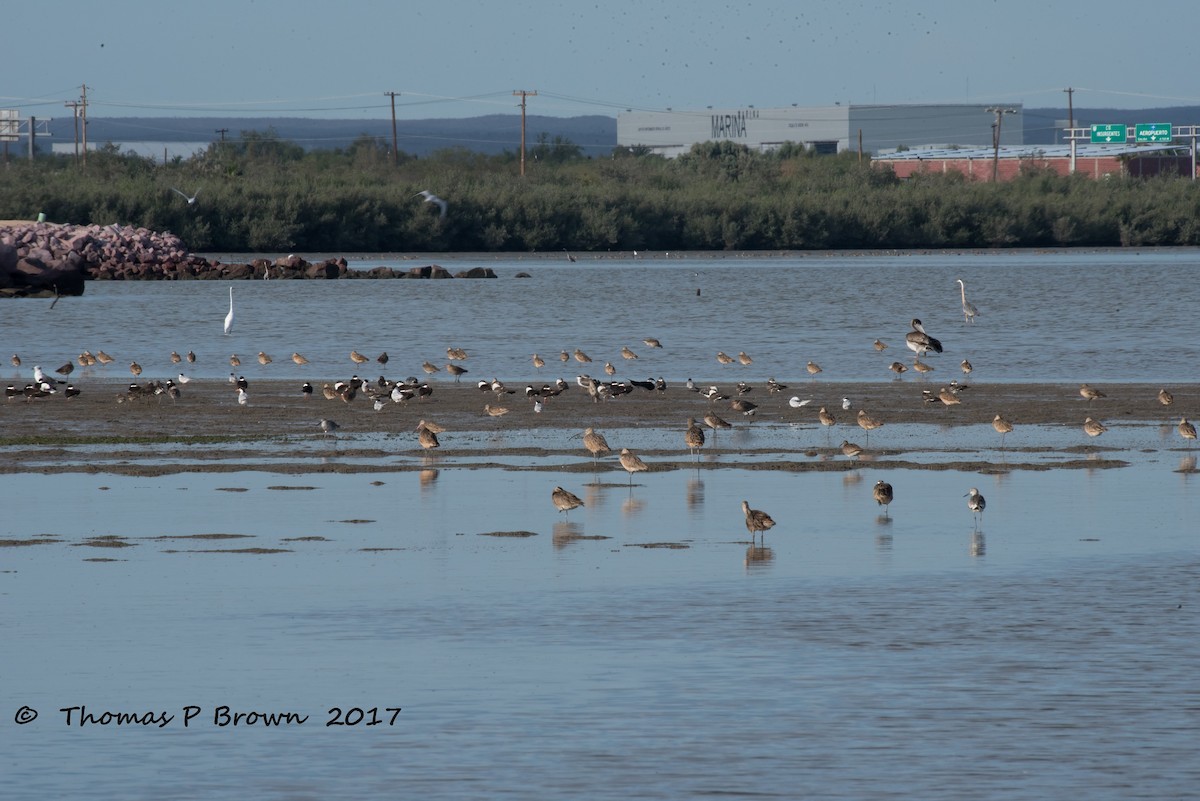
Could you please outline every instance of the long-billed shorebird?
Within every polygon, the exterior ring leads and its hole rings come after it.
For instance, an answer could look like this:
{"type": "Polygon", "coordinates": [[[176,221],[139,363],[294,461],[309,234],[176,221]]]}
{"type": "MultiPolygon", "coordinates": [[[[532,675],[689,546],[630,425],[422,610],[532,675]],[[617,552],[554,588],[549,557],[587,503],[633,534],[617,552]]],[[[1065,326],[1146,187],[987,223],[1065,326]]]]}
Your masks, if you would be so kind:
{"type": "Polygon", "coordinates": [[[1087,417],[1083,425],[1083,429],[1087,435],[1094,438],[1106,432],[1108,428],[1100,422],[1096,421],[1092,417],[1087,417]]]}
{"type": "Polygon", "coordinates": [[[745,518],[745,524],[748,531],[754,537],[759,534],[764,533],[776,525],[772,517],[764,511],[750,508],[748,501],[742,500],[742,508],[745,518]]]}
{"type": "Polygon", "coordinates": [[[897,379],[901,377],[903,373],[907,371],[907,366],[898,361],[894,361],[889,365],[889,369],[897,375],[897,379]]]}
{"type": "Polygon", "coordinates": [[[469,371],[465,368],[459,365],[451,363],[447,363],[445,366],[446,371],[454,376],[456,383],[460,382],[460,377],[469,371]]]}
{"type": "Polygon", "coordinates": [[[842,453],[853,462],[862,454],[864,449],[858,445],[845,440],[842,441],[840,448],[842,453]]]}
{"type": "Polygon", "coordinates": [[[915,353],[917,357],[925,355],[930,349],[936,353],[943,353],[942,343],[937,339],[927,334],[920,319],[914,318],[911,322],[911,331],[906,334],[905,338],[907,347],[915,353]]]}
{"type": "Polygon", "coordinates": [[[956,393],[945,387],[942,387],[939,391],[937,397],[944,407],[961,404],[961,400],[956,393]]]}
{"type": "Polygon", "coordinates": [[[874,349],[878,352],[882,352],[889,346],[878,338],[873,343],[874,349]]]}
{"type": "Polygon", "coordinates": [[[698,460],[698,456],[700,449],[705,445],[705,436],[703,430],[695,424],[694,418],[687,418],[687,427],[684,435],[685,443],[694,458],[698,460]]]}
{"type": "Polygon", "coordinates": [[[967,497],[967,503],[968,509],[972,511],[976,522],[977,527],[982,519],[983,512],[986,506],[986,501],[977,488],[972,487],[964,497],[967,497]]]}
{"type": "Polygon", "coordinates": [[[716,433],[718,429],[727,429],[732,428],[732,424],[710,411],[705,414],[702,421],[713,431],[713,439],[714,445],[716,440],[716,433]]]}
{"type": "Polygon", "coordinates": [[[306,365],[309,363],[307,358],[306,358],[297,352],[294,352],[291,357],[294,363],[301,366],[306,365]]]}
{"type": "Polygon", "coordinates": [[[595,432],[593,428],[589,427],[584,430],[582,439],[584,447],[593,457],[594,465],[597,463],[599,455],[606,455],[611,452],[611,448],[602,434],[595,432]]]}
{"type": "Polygon", "coordinates": [[[741,351],[738,355],[737,360],[741,365],[748,366],[752,364],[753,360],[745,351],[741,351]]]}
{"type": "Polygon", "coordinates": [[[645,472],[649,469],[646,463],[632,451],[627,448],[623,448],[619,455],[619,460],[622,467],[629,475],[630,487],[632,483],[632,475],[637,472],[645,472]]]}
{"type": "Polygon", "coordinates": [[[510,410],[506,407],[493,407],[486,403],[484,407],[484,412],[491,417],[499,417],[509,413],[510,410]]]}
{"type": "Polygon", "coordinates": [[[1009,421],[1003,418],[1000,414],[996,414],[992,422],[992,426],[997,433],[1001,434],[1001,448],[1004,448],[1005,435],[1013,431],[1013,424],[1009,421]]]}
{"type": "Polygon", "coordinates": [[[545,366],[545,360],[536,353],[532,353],[532,362],[535,368],[539,369],[545,366]]]}
{"type": "Polygon", "coordinates": [[[623,346],[621,350],[621,355],[623,359],[630,360],[635,360],[639,358],[638,355],[629,348],[627,346],[623,346]]]}
{"type": "Polygon", "coordinates": [[[883,423],[879,420],[870,416],[864,409],[860,409],[857,414],[857,423],[866,433],[866,441],[869,446],[869,431],[882,427],[883,423]]]}
{"type": "Polygon", "coordinates": [[[235,368],[241,366],[241,361],[239,357],[235,354],[231,354],[229,361],[230,366],[235,367],[235,368]]]}
{"type": "Polygon", "coordinates": [[[331,419],[321,419],[318,424],[325,436],[335,435],[335,433],[340,427],[340,425],[331,419]]]}
{"type": "Polygon", "coordinates": [[[722,351],[719,351],[716,356],[719,363],[724,364],[730,364],[734,362],[734,359],[726,354],[722,351]]]}
{"type": "Polygon", "coordinates": [[[973,366],[969,360],[963,359],[960,364],[960,368],[964,375],[965,376],[969,376],[973,370],[973,366]]]}
{"type": "Polygon", "coordinates": [[[821,367],[813,361],[809,360],[806,365],[806,369],[810,376],[814,376],[823,371],[821,367]]]}
{"type": "Polygon", "coordinates": [[[1179,433],[1185,440],[1197,440],[1197,430],[1194,424],[1187,420],[1184,416],[1178,425],[1177,429],[1179,433]]]}
{"type": "Polygon", "coordinates": [[[257,361],[264,367],[269,364],[273,361],[271,357],[264,352],[260,351],[257,355],[257,361]]]}
{"type": "Polygon", "coordinates": [[[560,486],[556,486],[552,492],[552,501],[554,505],[559,512],[566,513],[575,508],[584,506],[584,502],[579,497],[560,486]]]}
{"type": "Polygon", "coordinates": [[[658,339],[654,338],[647,338],[642,340],[644,344],[648,347],[653,348],[662,348],[662,344],[658,339]]]}
{"type": "Polygon", "coordinates": [[[894,497],[893,486],[879,479],[874,486],[873,491],[873,496],[877,503],[885,507],[885,517],[889,517],[888,508],[894,497]]]}
{"type": "Polygon", "coordinates": [[[350,358],[353,363],[361,365],[369,361],[369,357],[368,357],[355,350],[350,351],[350,358]]]}
{"type": "Polygon", "coordinates": [[[437,436],[437,432],[432,429],[429,424],[423,424],[418,426],[417,430],[418,436],[418,442],[423,449],[427,451],[441,447],[437,436]]]}
{"type": "Polygon", "coordinates": [[[1092,400],[1106,397],[1105,393],[1098,390],[1085,383],[1080,385],[1079,393],[1089,404],[1092,400]]]}

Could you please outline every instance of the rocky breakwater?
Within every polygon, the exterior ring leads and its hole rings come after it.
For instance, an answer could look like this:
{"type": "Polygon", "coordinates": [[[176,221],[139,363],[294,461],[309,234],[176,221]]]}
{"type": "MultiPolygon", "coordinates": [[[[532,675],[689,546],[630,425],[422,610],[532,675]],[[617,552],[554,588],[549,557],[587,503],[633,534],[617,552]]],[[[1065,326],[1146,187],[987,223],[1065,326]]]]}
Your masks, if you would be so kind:
{"type": "Polygon", "coordinates": [[[0,224],[0,297],[51,297],[83,294],[85,280],[379,279],[497,278],[492,268],[478,267],[452,274],[437,264],[402,270],[381,266],[365,270],[350,270],[344,257],[311,263],[294,254],[276,259],[256,259],[248,263],[226,263],[189,253],[181,240],[173,234],[126,226],[71,225],[20,222],[0,224]]]}

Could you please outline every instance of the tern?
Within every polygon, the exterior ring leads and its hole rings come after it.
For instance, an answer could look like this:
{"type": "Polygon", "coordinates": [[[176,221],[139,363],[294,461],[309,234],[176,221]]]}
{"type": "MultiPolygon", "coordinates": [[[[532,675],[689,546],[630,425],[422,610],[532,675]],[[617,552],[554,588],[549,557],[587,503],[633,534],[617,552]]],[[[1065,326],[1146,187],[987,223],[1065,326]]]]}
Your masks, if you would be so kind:
{"type": "Polygon", "coordinates": [[[170,187],[172,191],[184,198],[188,205],[193,205],[196,201],[200,190],[198,188],[192,196],[189,196],[182,191],[174,187],[170,187]]]}
{"type": "Polygon", "coordinates": [[[444,200],[428,190],[422,190],[413,197],[419,196],[423,197],[426,203],[433,203],[439,206],[440,210],[440,219],[444,219],[447,213],[448,203],[444,200]]]}

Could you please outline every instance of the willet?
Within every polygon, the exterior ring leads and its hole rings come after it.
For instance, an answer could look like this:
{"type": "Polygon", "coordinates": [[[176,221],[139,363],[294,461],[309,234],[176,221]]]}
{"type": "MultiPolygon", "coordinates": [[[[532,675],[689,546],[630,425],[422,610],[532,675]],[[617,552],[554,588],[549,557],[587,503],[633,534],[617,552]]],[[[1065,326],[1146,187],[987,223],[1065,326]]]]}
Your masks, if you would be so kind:
{"type": "Polygon", "coordinates": [[[879,479],[874,486],[873,491],[873,496],[877,503],[885,507],[885,517],[889,517],[888,508],[894,497],[892,485],[879,479]]]}
{"type": "Polygon", "coordinates": [[[1001,447],[1003,450],[1006,434],[1013,431],[1013,427],[1012,423],[1005,419],[1000,414],[996,414],[992,422],[993,429],[1001,434],[1001,447]]]}
{"type": "Polygon", "coordinates": [[[571,510],[578,507],[584,506],[584,502],[577,496],[569,491],[564,489],[560,486],[556,486],[552,492],[552,501],[555,507],[562,513],[567,513],[571,510]]]}
{"type": "Polygon", "coordinates": [[[440,210],[439,219],[443,219],[447,216],[448,204],[449,203],[428,190],[422,190],[412,197],[420,196],[424,198],[424,202],[428,203],[432,203],[438,206],[440,210]]]}
{"type": "Polygon", "coordinates": [[[1091,437],[1096,437],[1104,433],[1108,430],[1106,426],[1090,417],[1087,417],[1083,425],[1084,431],[1091,437]]]}
{"type": "Polygon", "coordinates": [[[750,508],[748,501],[742,500],[742,508],[745,518],[745,524],[748,531],[754,537],[758,534],[763,533],[775,526],[775,522],[769,514],[764,511],[750,508]]]}
{"type": "Polygon", "coordinates": [[[590,427],[584,430],[582,440],[585,448],[593,457],[595,466],[600,455],[605,455],[611,452],[611,449],[603,435],[596,432],[590,427]]]}
{"type": "Polygon", "coordinates": [[[623,448],[620,453],[619,460],[621,465],[629,475],[630,487],[632,483],[632,475],[637,472],[641,472],[648,471],[648,465],[632,451],[627,448],[623,448]]]}
{"type": "Polygon", "coordinates": [[[705,436],[703,430],[695,424],[694,418],[687,418],[687,427],[684,435],[685,443],[694,458],[698,460],[699,450],[705,445],[705,436]]]}
{"type": "Polygon", "coordinates": [[[1105,393],[1091,387],[1086,383],[1080,385],[1079,393],[1089,404],[1092,400],[1106,397],[1105,393]]]}
{"type": "Polygon", "coordinates": [[[978,309],[965,298],[965,283],[960,279],[955,279],[960,286],[962,308],[965,323],[973,323],[978,313],[978,309]]]}
{"type": "Polygon", "coordinates": [[[972,487],[966,495],[968,509],[972,511],[975,517],[977,528],[982,519],[983,512],[986,506],[986,501],[977,488],[972,487]]]}
{"type": "Polygon", "coordinates": [[[920,319],[914,318],[911,322],[911,331],[907,333],[905,338],[907,347],[919,357],[924,355],[931,350],[937,353],[943,353],[942,343],[937,339],[927,334],[920,319]]]}
{"type": "Polygon", "coordinates": [[[223,332],[226,336],[231,332],[234,320],[234,310],[232,286],[229,286],[229,309],[227,314],[224,319],[223,328],[223,332]]]}

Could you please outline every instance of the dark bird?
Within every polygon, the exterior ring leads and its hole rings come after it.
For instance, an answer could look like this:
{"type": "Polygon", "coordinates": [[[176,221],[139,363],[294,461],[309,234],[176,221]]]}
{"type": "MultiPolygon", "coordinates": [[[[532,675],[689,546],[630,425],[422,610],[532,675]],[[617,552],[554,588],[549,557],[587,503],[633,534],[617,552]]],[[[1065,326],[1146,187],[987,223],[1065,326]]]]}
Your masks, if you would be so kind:
{"type": "Polygon", "coordinates": [[[745,523],[747,530],[751,533],[753,538],[756,534],[764,532],[775,526],[775,522],[767,512],[750,508],[747,501],[743,500],[742,507],[745,517],[745,523]]]}
{"type": "Polygon", "coordinates": [[[926,333],[921,320],[914,318],[911,322],[912,329],[905,337],[907,347],[919,357],[924,355],[931,350],[937,353],[943,353],[943,347],[940,341],[926,333]]]}
{"type": "Polygon", "coordinates": [[[885,507],[885,517],[888,517],[888,506],[892,501],[894,496],[892,486],[882,480],[878,480],[873,489],[873,496],[877,503],[885,507]]]}

